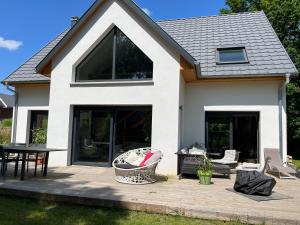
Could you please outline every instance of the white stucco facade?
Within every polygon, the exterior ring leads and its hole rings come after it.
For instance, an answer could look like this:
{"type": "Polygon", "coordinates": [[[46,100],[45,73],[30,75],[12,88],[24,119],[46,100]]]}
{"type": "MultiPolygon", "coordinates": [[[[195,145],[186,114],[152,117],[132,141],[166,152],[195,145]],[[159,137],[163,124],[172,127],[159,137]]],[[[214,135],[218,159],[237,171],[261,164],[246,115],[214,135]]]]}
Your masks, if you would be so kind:
{"type": "Polygon", "coordinates": [[[162,149],[164,153],[164,159],[158,169],[160,172],[168,174],[175,174],[177,167],[177,159],[174,153],[177,151],[179,144],[179,131],[178,127],[179,119],[179,97],[180,75],[179,55],[173,53],[165,48],[158,38],[144,28],[127,12],[115,2],[113,4],[103,7],[94,18],[62,54],[58,56],[51,73],[51,84],[49,114],[48,139],[47,145],[52,148],[69,149],[68,154],[51,157],[50,165],[61,165],[66,163],[70,158],[72,126],[72,106],[77,105],[96,105],[103,106],[107,105],[120,106],[140,106],[144,105],[152,106],[152,144],[153,148],[162,149]],[[74,84],[74,70],[76,66],[94,47],[114,25],[124,32],[153,62],[153,81],[124,83],[120,82],[97,83],[92,85],[78,84],[74,84]]]}
{"type": "Polygon", "coordinates": [[[29,137],[30,121],[31,111],[49,110],[49,85],[45,86],[31,86],[17,87],[16,90],[18,94],[18,107],[17,114],[15,114],[15,108],[14,111],[14,116],[17,115],[16,131],[16,143],[27,143],[29,137]]]}
{"type": "MultiPolygon", "coordinates": [[[[235,81],[233,82],[206,82],[199,84],[191,84],[186,86],[185,93],[184,122],[184,131],[183,146],[196,142],[205,143],[205,112],[259,112],[259,159],[264,160],[263,151],[264,148],[275,148],[279,149],[279,138],[280,134],[279,129],[279,117],[278,90],[283,81],[235,81]]],[[[283,151],[286,156],[286,143],[285,141],[283,151]]],[[[283,111],[283,117],[286,124],[285,111],[283,111]]],[[[284,129],[284,135],[286,135],[286,126],[284,129]]]]}
{"type": "MultiPolygon", "coordinates": [[[[73,107],[86,105],[99,106],[152,106],[152,147],[161,150],[164,156],[158,168],[158,174],[177,175],[177,157],[174,153],[180,148],[196,142],[205,143],[205,111],[247,112],[259,112],[259,158],[263,159],[263,149],[267,147],[272,148],[279,148],[279,117],[278,90],[282,82],[277,80],[257,81],[218,81],[191,83],[186,83],[180,73],[180,56],[146,26],[142,25],[137,16],[120,3],[112,1],[107,1],[88,22],[52,61],[51,81],[50,86],[38,86],[18,87],[17,91],[19,96],[18,105],[16,142],[23,143],[28,142],[28,127],[30,119],[29,114],[30,110],[49,110],[47,147],[67,150],[63,152],[51,153],[49,166],[65,166],[71,164],[73,121],[73,107]],[[85,83],[75,82],[75,70],[77,65],[86,57],[115,25],[153,61],[153,81],[114,81],[85,83]]],[[[283,108],[283,155],[286,159],[286,118],[285,111],[283,108]]]]}

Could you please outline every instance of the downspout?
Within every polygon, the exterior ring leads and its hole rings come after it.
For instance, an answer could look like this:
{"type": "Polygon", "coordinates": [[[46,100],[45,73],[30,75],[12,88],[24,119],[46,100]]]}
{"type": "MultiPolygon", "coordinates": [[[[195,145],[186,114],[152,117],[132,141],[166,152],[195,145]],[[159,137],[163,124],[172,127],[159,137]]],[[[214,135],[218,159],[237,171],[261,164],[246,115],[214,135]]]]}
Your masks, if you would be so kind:
{"type": "Polygon", "coordinates": [[[286,159],[283,159],[283,124],[283,117],[282,113],[283,103],[283,97],[284,93],[286,90],[286,88],[290,81],[290,74],[288,73],[286,74],[285,75],[285,80],[281,87],[279,89],[278,95],[279,115],[279,142],[280,154],[284,163],[286,161],[286,159]]]}
{"type": "Polygon", "coordinates": [[[8,90],[14,93],[15,97],[14,115],[13,122],[13,134],[12,143],[16,143],[16,130],[17,124],[18,108],[18,95],[17,91],[9,87],[8,83],[6,81],[5,85],[7,90],[8,90]]]}

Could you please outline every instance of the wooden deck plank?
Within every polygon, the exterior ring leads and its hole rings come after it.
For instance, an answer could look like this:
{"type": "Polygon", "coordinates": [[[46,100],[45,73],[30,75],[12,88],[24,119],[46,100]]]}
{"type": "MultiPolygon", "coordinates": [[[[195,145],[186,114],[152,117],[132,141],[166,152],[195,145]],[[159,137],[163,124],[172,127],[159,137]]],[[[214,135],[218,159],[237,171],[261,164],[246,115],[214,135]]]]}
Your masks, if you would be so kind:
{"type": "Polygon", "coordinates": [[[211,219],[226,219],[224,220],[239,218],[244,221],[253,223],[280,224],[300,224],[300,180],[278,180],[274,190],[279,193],[292,197],[291,199],[278,200],[263,202],[257,202],[240,195],[227,191],[226,188],[231,188],[234,182],[235,176],[230,179],[213,178],[214,184],[209,186],[199,185],[197,180],[189,179],[185,179],[179,180],[174,178],[164,182],[158,182],[154,184],[138,186],[128,185],[117,183],[114,179],[114,171],[110,168],[103,168],[75,166],[61,168],[50,168],[47,178],[39,177],[37,178],[31,177],[24,181],[20,181],[11,177],[4,180],[0,178],[0,189],[1,193],[11,193],[28,197],[43,198],[49,200],[61,201],[82,204],[89,204],[107,207],[115,206],[129,209],[174,214],[211,219]]]}

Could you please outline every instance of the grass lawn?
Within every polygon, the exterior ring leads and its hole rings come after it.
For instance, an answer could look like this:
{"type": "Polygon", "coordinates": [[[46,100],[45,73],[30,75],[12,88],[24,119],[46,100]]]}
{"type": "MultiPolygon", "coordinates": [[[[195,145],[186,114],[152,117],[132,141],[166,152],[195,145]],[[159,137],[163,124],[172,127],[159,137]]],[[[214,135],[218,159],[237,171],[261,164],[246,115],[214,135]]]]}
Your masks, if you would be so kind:
{"type": "Polygon", "coordinates": [[[42,225],[46,224],[53,225],[119,225],[143,225],[147,224],[156,225],[197,225],[242,225],[242,223],[235,221],[230,222],[202,220],[198,219],[187,218],[176,216],[163,215],[138,212],[116,209],[107,209],[83,206],[52,203],[14,197],[8,197],[0,196],[0,225],[42,225]]]}
{"type": "Polygon", "coordinates": [[[300,160],[293,160],[293,164],[298,168],[300,169],[300,160]]]}

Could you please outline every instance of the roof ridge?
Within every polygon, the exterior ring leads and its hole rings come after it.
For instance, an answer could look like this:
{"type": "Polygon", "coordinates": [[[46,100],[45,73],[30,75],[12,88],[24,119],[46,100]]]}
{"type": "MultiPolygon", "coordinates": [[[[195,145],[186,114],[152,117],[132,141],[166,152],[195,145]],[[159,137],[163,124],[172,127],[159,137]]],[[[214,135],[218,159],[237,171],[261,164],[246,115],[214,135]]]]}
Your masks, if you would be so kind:
{"type": "Polygon", "coordinates": [[[259,10],[261,11],[244,12],[236,13],[223,14],[217,15],[200,16],[188,17],[182,18],[166,19],[157,20],[154,22],[163,22],[172,21],[185,20],[189,20],[205,18],[218,17],[222,17],[238,15],[249,14],[258,14],[263,13],[263,10],[259,10]]]}
{"type": "Polygon", "coordinates": [[[16,69],[7,75],[1,82],[1,83],[5,83],[5,79],[6,81],[10,76],[16,72],[32,59],[42,51],[53,42],[57,40],[58,36],[59,37],[65,32],[71,28],[69,28],[59,33],[59,34],[49,41],[44,45],[30,57],[16,69]]]}

